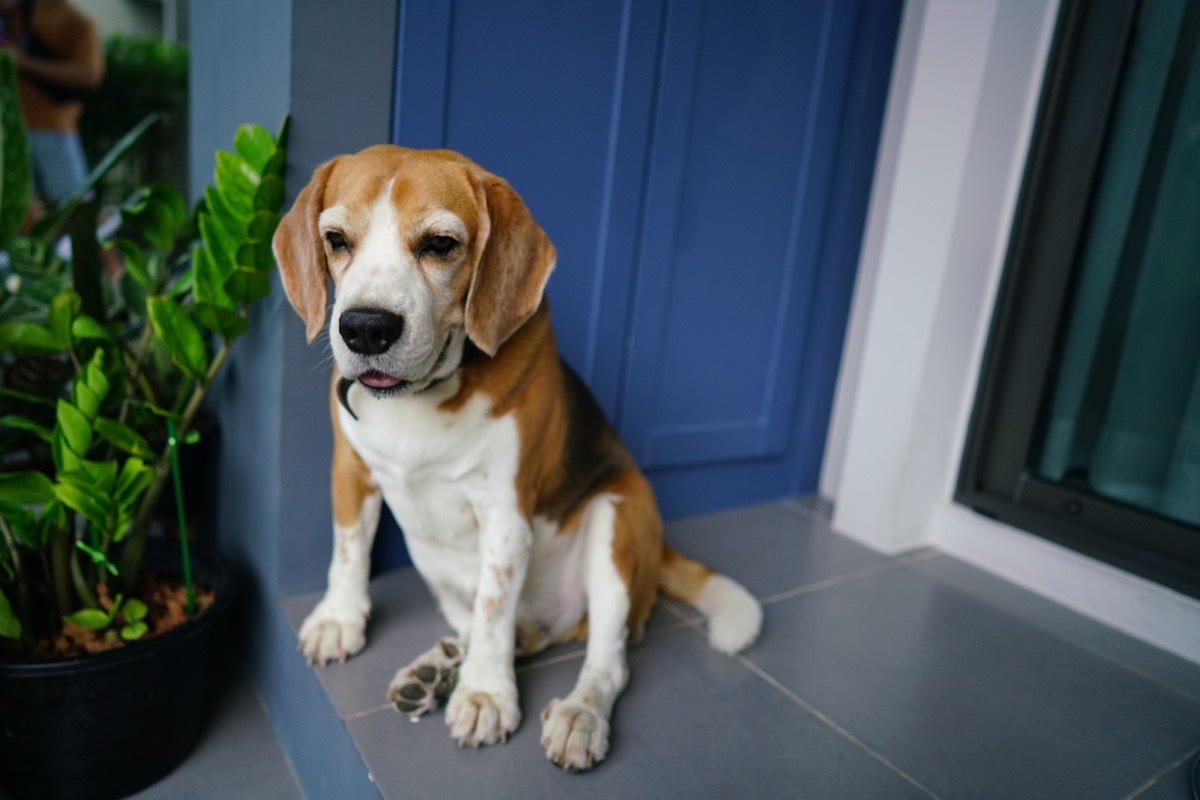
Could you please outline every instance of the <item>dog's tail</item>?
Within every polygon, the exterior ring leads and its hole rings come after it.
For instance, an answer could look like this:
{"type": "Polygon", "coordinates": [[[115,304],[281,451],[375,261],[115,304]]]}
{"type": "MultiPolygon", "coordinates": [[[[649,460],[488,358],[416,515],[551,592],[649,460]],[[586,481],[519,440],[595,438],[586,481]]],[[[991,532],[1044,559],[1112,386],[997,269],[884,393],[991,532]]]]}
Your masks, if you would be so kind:
{"type": "Polygon", "coordinates": [[[761,628],[762,610],[757,600],[740,584],[700,563],[683,556],[669,546],[664,545],[658,588],[663,594],[694,606],[707,617],[709,644],[716,650],[731,654],[741,651],[755,640],[761,628]]]}

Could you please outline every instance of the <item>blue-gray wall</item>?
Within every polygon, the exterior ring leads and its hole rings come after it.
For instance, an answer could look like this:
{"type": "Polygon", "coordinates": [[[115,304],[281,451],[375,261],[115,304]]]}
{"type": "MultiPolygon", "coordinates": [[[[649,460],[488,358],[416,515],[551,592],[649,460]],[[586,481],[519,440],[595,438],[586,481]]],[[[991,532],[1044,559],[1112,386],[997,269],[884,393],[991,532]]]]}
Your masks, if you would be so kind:
{"type": "MultiPolygon", "coordinates": [[[[221,458],[216,496],[217,542],[239,574],[238,632],[280,741],[309,797],[377,797],[364,765],[314,676],[294,650],[294,637],[278,606],[279,598],[322,587],[328,557],[312,557],[330,550],[328,379],[321,343],[306,347],[303,328],[276,282],[276,290],[252,312],[250,331],[237,343],[231,360],[209,399],[221,422],[221,458]]],[[[190,5],[191,54],[190,179],[193,198],[211,181],[214,150],[230,148],[237,125],[254,121],[276,131],[285,113],[292,113],[287,181],[290,201],[318,163],[332,156],[389,139],[395,41],[395,3],[378,0],[344,0],[335,5],[318,0],[208,0],[190,5]]]]}

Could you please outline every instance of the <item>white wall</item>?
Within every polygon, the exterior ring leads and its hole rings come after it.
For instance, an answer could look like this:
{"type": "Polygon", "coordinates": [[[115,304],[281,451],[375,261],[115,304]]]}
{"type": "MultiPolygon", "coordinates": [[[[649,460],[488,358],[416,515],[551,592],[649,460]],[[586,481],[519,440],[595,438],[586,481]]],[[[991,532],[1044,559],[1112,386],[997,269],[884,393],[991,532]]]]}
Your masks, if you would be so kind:
{"type": "Polygon", "coordinates": [[[929,543],[1069,606],[1196,661],[1200,660],[1200,603],[1042,540],[977,515],[951,502],[967,424],[1057,12],[1057,0],[924,0],[907,6],[876,179],[822,479],[822,492],[836,501],[835,526],[849,536],[890,554],[929,543]]]}

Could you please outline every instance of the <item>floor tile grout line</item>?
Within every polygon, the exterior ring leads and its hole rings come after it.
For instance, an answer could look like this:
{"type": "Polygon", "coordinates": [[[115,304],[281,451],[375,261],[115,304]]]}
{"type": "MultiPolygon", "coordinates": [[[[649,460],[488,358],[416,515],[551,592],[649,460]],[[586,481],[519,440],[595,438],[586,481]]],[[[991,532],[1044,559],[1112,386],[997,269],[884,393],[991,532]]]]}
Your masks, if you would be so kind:
{"type": "Polygon", "coordinates": [[[677,603],[669,598],[663,598],[659,603],[666,611],[674,616],[678,621],[687,622],[691,622],[693,618],[687,614],[677,603]]]}
{"type": "Polygon", "coordinates": [[[918,781],[824,713],[806,701],[745,656],[740,654],[735,656],[736,659],[765,682],[783,694],[803,709],[892,772],[934,800],[941,800],[938,796],[918,781]]]}
{"type": "Polygon", "coordinates": [[[826,516],[821,512],[803,505],[794,498],[785,498],[778,503],[784,508],[806,518],[810,521],[819,523],[825,526],[831,526],[832,522],[831,516],[826,516]]]}
{"type": "Polygon", "coordinates": [[[514,670],[519,674],[534,671],[546,667],[582,658],[586,655],[586,651],[583,647],[566,653],[541,659],[530,663],[521,665],[514,670]]]}
{"type": "Polygon", "coordinates": [[[1157,784],[1168,775],[1180,767],[1188,763],[1194,758],[1200,755],[1200,745],[1193,748],[1169,765],[1154,775],[1145,783],[1121,800],[1135,800],[1157,784]]]}
{"type": "MultiPolygon", "coordinates": [[[[1200,696],[1120,657],[1080,638],[1056,629],[1050,625],[1030,618],[1023,614],[1005,609],[987,598],[976,593],[956,580],[935,573],[921,572],[921,574],[932,579],[953,590],[987,606],[1019,620],[1063,642],[1081,649],[1115,666],[1132,673],[1194,703],[1200,703],[1200,696]]],[[[1081,614],[1048,598],[1030,592],[1034,596],[1072,614],[1077,614],[1101,626],[1110,627],[1099,621],[1081,614]]],[[[1030,591],[1014,584],[1014,588],[1022,592],[1030,591]]],[[[1129,636],[1114,628],[1117,633],[1129,636]]]]}
{"type": "MultiPolygon", "coordinates": [[[[515,667],[515,673],[520,674],[571,661],[582,659],[586,654],[586,649],[582,648],[515,667]]],[[[689,628],[699,629],[703,634],[703,628],[698,624],[701,620],[693,621],[680,616],[676,621],[665,625],[647,633],[647,637],[661,633],[689,628]]],[[[354,712],[341,716],[343,723],[355,720],[381,712],[394,709],[393,704],[387,703],[382,705],[354,712]]]]}
{"type": "Polygon", "coordinates": [[[346,715],[341,718],[343,722],[348,722],[372,715],[383,711],[392,710],[396,710],[392,704],[388,703],[383,705],[372,708],[359,711],[346,715]]]}
{"type": "Polygon", "coordinates": [[[880,563],[852,572],[828,578],[792,589],[759,598],[759,602],[764,606],[825,589],[832,588],[847,583],[876,576],[895,569],[908,566],[938,555],[936,551],[921,550],[910,554],[894,557],[880,563]]]}

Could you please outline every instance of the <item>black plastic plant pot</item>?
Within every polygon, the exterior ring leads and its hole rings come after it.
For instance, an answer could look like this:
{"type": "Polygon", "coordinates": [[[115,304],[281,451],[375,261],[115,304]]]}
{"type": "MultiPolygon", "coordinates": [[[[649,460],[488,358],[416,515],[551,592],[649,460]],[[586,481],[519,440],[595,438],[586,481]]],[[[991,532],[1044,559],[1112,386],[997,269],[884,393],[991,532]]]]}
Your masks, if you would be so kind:
{"type": "MultiPolygon", "coordinates": [[[[224,644],[223,622],[232,601],[232,582],[228,568],[213,554],[192,552],[194,583],[216,590],[215,602],[200,615],[171,631],[114,651],[65,660],[0,661],[0,792],[14,800],[47,800],[75,798],[94,800],[125,797],[161,779],[183,762],[195,747],[204,721],[217,657],[224,644]]],[[[152,548],[145,559],[148,568],[168,577],[180,575],[178,548],[152,548]]]]}

